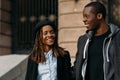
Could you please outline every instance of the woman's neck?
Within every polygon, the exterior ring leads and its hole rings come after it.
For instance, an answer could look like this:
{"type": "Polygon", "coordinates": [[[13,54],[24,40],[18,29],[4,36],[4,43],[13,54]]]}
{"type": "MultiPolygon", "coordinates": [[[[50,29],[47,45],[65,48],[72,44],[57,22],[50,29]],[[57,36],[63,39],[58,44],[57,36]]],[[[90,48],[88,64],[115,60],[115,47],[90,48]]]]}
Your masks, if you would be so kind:
{"type": "Polygon", "coordinates": [[[51,50],[53,48],[50,46],[45,46],[44,49],[45,47],[45,52],[47,52],[51,50]]]}

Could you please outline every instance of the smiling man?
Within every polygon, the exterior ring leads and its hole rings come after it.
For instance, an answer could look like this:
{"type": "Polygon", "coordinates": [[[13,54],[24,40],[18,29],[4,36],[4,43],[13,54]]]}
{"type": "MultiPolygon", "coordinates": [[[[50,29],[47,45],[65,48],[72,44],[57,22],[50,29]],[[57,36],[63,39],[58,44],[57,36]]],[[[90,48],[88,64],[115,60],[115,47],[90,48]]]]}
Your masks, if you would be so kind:
{"type": "Polygon", "coordinates": [[[119,80],[120,78],[120,42],[120,29],[116,26],[112,24],[107,24],[105,20],[106,16],[106,10],[103,4],[99,2],[90,2],[84,7],[83,12],[83,21],[87,29],[86,33],[82,36],[80,36],[78,40],[76,58],[74,66],[76,75],[76,80],[119,80]]]}

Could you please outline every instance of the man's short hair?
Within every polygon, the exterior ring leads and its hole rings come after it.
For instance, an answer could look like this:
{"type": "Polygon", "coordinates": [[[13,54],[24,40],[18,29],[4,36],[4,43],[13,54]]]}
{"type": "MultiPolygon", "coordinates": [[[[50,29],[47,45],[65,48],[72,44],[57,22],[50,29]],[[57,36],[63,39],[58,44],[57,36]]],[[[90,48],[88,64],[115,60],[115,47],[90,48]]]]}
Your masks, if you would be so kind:
{"type": "Polygon", "coordinates": [[[96,15],[98,13],[102,13],[104,20],[106,17],[106,10],[105,6],[101,3],[97,1],[96,2],[92,2],[88,3],[85,7],[93,7],[95,10],[96,15]]]}

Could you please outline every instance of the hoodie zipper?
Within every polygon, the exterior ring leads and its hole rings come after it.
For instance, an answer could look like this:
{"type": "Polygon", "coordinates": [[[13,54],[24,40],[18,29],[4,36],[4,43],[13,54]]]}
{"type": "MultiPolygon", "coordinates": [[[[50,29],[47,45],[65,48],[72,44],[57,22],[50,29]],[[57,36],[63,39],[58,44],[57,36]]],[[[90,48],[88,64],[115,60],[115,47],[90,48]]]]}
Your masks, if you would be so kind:
{"type": "Polygon", "coordinates": [[[104,80],[108,80],[106,79],[106,75],[105,68],[106,64],[105,63],[107,59],[107,62],[109,62],[109,58],[108,51],[111,41],[112,38],[111,37],[107,45],[106,52],[105,51],[105,43],[108,38],[105,38],[104,42],[103,43],[103,61],[104,59],[103,66],[104,78],[104,80]],[[106,54],[105,55],[105,53],[106,53],[106,54]]]}
{"type": "Polygon", "coordinates": [[[103,64],[103,68],[104,76],[104,80],[106,80],[105,69],[105,55],[104,54],[105,54],[104,50],[105,52],[104,48],[105,46],[104,45],[107,38],[106,37],[103,43],[103,61],[104,60],[103,64]]]}

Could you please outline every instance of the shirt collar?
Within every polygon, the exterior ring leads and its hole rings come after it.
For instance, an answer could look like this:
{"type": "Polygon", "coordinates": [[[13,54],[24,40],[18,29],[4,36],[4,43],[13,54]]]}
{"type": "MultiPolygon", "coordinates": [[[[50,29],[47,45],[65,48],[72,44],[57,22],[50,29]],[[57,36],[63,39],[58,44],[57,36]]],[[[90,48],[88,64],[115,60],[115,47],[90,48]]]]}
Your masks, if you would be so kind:
{"type": "Polygon", "coordinates": [[[47,52],[44,52],[44,54],[47,58],[47,56],[51,56],[53,54],[53,50],[52,49],[47,52]]]}

